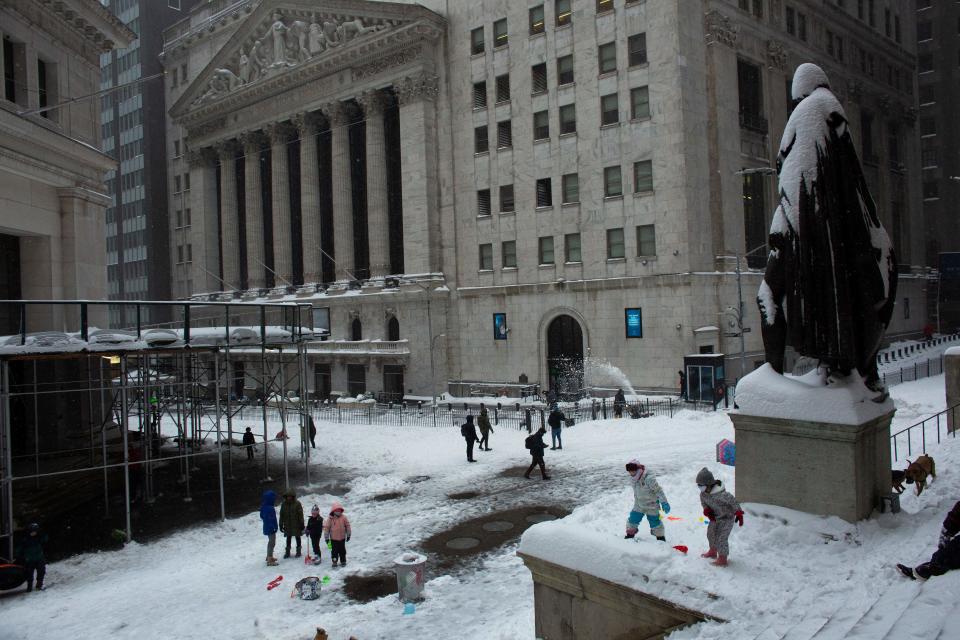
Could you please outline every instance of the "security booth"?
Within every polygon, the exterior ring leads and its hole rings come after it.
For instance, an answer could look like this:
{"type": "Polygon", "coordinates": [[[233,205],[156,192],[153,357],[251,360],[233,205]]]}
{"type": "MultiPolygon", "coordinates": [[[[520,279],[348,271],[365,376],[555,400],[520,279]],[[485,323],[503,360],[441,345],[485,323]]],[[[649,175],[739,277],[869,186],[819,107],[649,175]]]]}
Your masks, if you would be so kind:
{"type": "Polygon", "coordinates": [[[690,402],[709,402],[722,401],[725,395],[725,383],[724,354],[692,354],[684,357],[684,369],[686,376],[686,400],[690,402]]]}

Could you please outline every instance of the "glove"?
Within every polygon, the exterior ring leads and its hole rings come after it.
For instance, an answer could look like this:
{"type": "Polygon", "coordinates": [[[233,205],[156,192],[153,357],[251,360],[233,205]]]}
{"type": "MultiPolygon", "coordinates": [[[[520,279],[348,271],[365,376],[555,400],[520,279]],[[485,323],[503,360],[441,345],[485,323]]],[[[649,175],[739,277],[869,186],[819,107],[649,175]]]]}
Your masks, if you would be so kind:
{"type": "Polygon", "coordinates": [[[326,543],[328,550],[332,550],[332,542],[329,540],[327,540],[326,543]]]}
{"type": "Polygon", "coordinates": [[[952,537],[945,528],[941,530],[938,545],[938,549],[942,549],[951,541],[952,537]]]}
{"type": "Polygon", "coordinates": [[[743,526],[743,522],[744,512],[741,510],[739,510],[735,512],[734,518],[738,525],[742,527],[743,526]]]}
{"type": "Polygon", "coordinates": [[[346,542],[349,542],[351,538],[351,537],[349,534],[346,538],[346,542]]]}
{"type": "Polygon", "coordinates": [[[664,501],[660,503],[661,510],[662,509],[664,513],[665,514],[669,514],[671,509],[669,503],[665,501],[664,501]]]}
{"type": "Polygon", "coordinates": [[[709,520],[714,520],[714,513],[711,507],[705,507],[703,511],[703,515],[709,520]]]}

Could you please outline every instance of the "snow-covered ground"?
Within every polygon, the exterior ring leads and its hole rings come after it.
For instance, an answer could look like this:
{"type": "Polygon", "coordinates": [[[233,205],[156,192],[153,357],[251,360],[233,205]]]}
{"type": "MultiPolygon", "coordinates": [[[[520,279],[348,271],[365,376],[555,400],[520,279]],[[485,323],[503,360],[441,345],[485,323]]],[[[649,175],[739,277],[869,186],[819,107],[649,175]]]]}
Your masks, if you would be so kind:
{"type": "MultiPolygon", "coordinates": [[[[889,566],[895,560],[918,561],[931,551],[944,512],[960,492],[960,482],[951,473],[953,458],[960,462],[960,448],[951,441],[935,451],[941,476],[920,498],[904,493],[901,516],[884,516],[853,526],[829,523],[830,532],[854,536],[825,542],[810,517],[762,518],[748,515],[746,526],[733,535],[731,568],[724,572],[706,566],[694,554],[705,542],[694,476],[706,464],[735,490],[733,470],[714,463],[714,445],[722,438],[734,438],[731,423],[724,413],[681,412],[674,417],[583,422],[564,432],[564,451],[547,451],[550,482],[500,476],[501,471],[530,461],[522,443],[525,433],[509,428],[497,429],[491,440],[493,451],[475,453],[480,462],[468,465],[457,429],[317,423],[319,447],[311,458],[320,470],[330,465],[356,474],[346,495],[309,494],[300,498],[307,512],[315,502],[325,511],[334,499],[342,500],[353,525],[348,568],[331,569],[327,553],[320,568],[304,566],[301,559],[281,560],[279,568],[264,567],[265,543],[254,504],[248,516],[185,530],[149,544],[131,544],[119,551],[80,555],[48,566],[47,592],[0,597],[0,638],[13,640],[99,638],[257,638],[287,640],[312,638],[316,626],[326,627],[333,639],[478,638],[488,639],[534,638],[532,583],[512,544],[482,553],[451,575],[428,574],[425,601],[406,617],[395,596],[360,604],[348,599],[341,591],[345,575],[386,571],[401,551],[417,547],[426,538],[469,519],[513,507],[554,504],[574,511],[567,521],[622,548],[639,571],[699,581],[697,586],[725,595],[722,615],[750,617],[735,623],[740,631],[754,629],[762,615],[790,619],[816,611],[823,615],[847,598],[868,598],[896,580],[889,566]],[[644,530],[637,543],[622,540],[624,519],[632,501],[622,464],[636,456],[657,473],[678,519],[666,523],[669,542],[691,547],[689,558],[657,546],[644,530]],[[292,583],[307,575],[331,576],[319,601],[303,602],[290,598],[292,583]],[[372,496],[397,490],[405,496],[379,503],[372,496]],[[473,500],[450,500],[448,493],[479,491],[473,500]],[[266,583],[283,574],[283,587],[267,592],[266,583]],[[413,484],[409,478],[423,475],[430,479],[413,484]]],[[[895,386],[891,391],[898,408],[896,428],[943,409],[943,376],[895,386]]],[[[733,628],[707,624],[673,635],[678,638],[736,637],[733,628]]],[[[299,450],[295,437],[287,446],[299,450]]]]}

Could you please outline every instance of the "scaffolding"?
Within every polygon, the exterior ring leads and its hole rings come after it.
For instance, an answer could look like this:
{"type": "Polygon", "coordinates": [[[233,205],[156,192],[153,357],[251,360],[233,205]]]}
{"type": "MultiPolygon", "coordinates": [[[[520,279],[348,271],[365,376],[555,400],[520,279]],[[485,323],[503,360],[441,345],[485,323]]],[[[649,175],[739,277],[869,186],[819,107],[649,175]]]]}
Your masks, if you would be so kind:
{"type": "Polygon", "coordinates": [[[251,447],[235,440],[237,411],[259,409],[263,482],[271,482],[271,463],[282,462],[284,487],[291,486],[287,428],[301,428],[299,459],[307,485],[310,481],[310,454],[306,344],[326,336],[326,331],[313,328],[312,306],[307,303],[219,301],[201,302],[5,300],[0,305],[13,305],[20,320],[18,334],[0,337],[0,548],[13,557],[17,518],[31,513],[16,502],[34,499],[33,510],[67,493],[102,484],[103,514],[112,517],[110,495],[122,492],[124,540],[132,540],[131,507],[133,502],[153,503],[158,495],[157,472],[175,465],[178,488],[185,502],[192,502],[191,477],[201,460],[216,458],[220,519],[226,518],[225,481],[234,479],[234,453],[251,447]],[[135,307],[136,325],[120,330],[97,329],[91,322],[111,307],[135,307]],[[178,319],[161,327],[140,326],[143,308],[163,306],[178,319]],[[72,319],[75,331],[33,331],[33,327],[48,325],[49,318],[72,319]],[[269,441],[282,440],[282,460],[270,460],[269,441]],[[270,434],[271,417],[279,415],[280,433],[270,434]]]}

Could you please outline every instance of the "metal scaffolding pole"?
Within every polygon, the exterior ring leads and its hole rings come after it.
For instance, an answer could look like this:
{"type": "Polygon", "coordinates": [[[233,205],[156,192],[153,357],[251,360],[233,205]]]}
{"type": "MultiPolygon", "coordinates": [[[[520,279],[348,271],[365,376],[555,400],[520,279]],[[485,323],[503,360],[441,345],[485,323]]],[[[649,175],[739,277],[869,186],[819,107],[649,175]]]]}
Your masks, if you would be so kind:
{"type": "Polygon", "coordinates": [[[109,486],[107,462],[106,430],[107,428],[107,412],[104,400],[104,390],[103,359],[101,356],[98,361],[100,388],[101,418],[101,447],[103,470],[103,475],[105,508],[104,517],[108,518],[110,513],[109,498],[109,486]]]}
{"type": "Polygon", "coordinates": [[[12,437],[12,430],[10,410],[9,366],[7,361],[3,361],[0,367],[0,395],[2,395],[2,406],[0,406],[0,421],[3,427],[0,451],[3,455],[4,472],[3,477],[5,509],[6,513],[4,537],[7,537],[8,545],[8,556],[11,560],[14,556],[13,495],[12,437]]]}
{"type": "Polygon", "coordinates": [[[125,508],[125,523],[126,541],[129,542],[132,538],[131,515],[130,484],[128,433],[127,376],[127,357],[125,354],[121,356],[120,366],[121,402],[121,427],[123,447],[124,473],[125,508]]]}
{"type": "Polygon", "coordinates": [[[35,488],[40,489],[40,480],[39,476],[40,472],[39,451],[39,413],[38,406],[39,402],[38,385],[38,376],[37,361],[33,360],[33,385],[34,399],[33,403],[34,425],[34,443],[35,465],[35,473],[37,477],[35,481],[35,488]]]}
{"type": "Polygon", "coordinates": [[[184,399],[187,399],[186,390],[189,389],[189,393],[190,405],[188,410],[188,414],[190,419],[190,434],[187,440],[189,444],[189,451],[185,451],[184,464],[185,476],[185,490],[186,494],[182,501],[187,502],[192,502],[192,497],[190,493],[190,477],[191,457],[195,448],[196,430],[195,426],[196,400],[194,393],[193,367],[194,365],[193,354],[188,354],[183,360],[186,373],[186,380],[184,386],[184,399]]]}
{"type": "Polygon", "coordinates": [[[283,350],[281,345],[279,350],[278,359],[280,382],[279,396],[280,394],[279,407],[283,438],[282,437],[283,455],[284,477],[285,482],[284,485],[285,489],[290,487],[289,479],[288,458],[288,449],[287,442],[289,435],[286,430],[285,406],[286,398],[286,373],[283,358],[283,350]]]}
{"type": "Polygon", "coordinates": [[[273,479],[269,476],[268,458],[269,439],[268,430],[267,405],[268,393],[265,348],[265,331],[261,332],[261,378],[262,400],[262,417],[264,440],[264,482],[269,482],[273,479]]]}
{"type": "Polygon", "coordinates": [[[225,328],[225,365],[227,381],[226,398],[227,427],[228,439],[228,479],[234,480],[233,469],[232,442],[232,395],[235,382],[230,351],[230,310],[228,306],[226,309],[225,328]]]}
{"type": "Polygon", "coordinates": [[[306,350],[302,340],[298,342],[298,362],[300,382],[300,388],[299,392],[301,412],[301,431],[303,444],[305,448],[305,484],[309,486],[311,484],[310,473],[310,430],[311,418],[309,412],[309,406],[306,379],[306,350]]]}
{"type": "Polygon", "coordinates": [[[215,400],[216,408],[215,412],[216,420],[218,462],[219,490],[220,500],[221,520],[225,520],[225,503],[224,486],[223,463],[223,450],[221,434],[220,390],[220,382],[219,353],[215,351],[214,356],[215,384],[215,400]]]}

